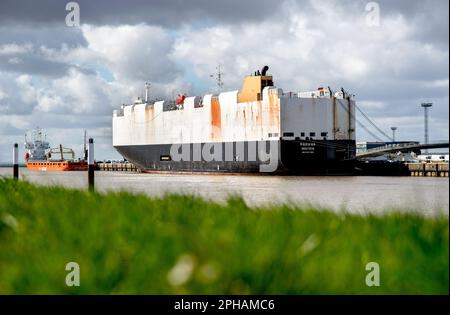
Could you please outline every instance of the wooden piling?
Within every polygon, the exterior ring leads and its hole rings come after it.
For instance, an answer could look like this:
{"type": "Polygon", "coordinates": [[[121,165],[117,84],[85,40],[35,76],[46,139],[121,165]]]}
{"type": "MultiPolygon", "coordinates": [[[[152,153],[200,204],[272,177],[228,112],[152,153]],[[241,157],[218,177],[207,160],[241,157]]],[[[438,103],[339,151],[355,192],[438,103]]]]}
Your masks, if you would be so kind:
{"type": "Polygon", "coordinates": [[[95,165],[94,160],[94,143],[92,138],[89,138],[88,155],[88,180],[89,190],[93,191],[95,187],[94,184],[95,165]]]}
{"type": "Polygon", "coordinates": [[[13,149],[13,178],[16,180],[18,180],[19,176],[19,172],[18,157],[18,143],[15,143],[13,149]]]}

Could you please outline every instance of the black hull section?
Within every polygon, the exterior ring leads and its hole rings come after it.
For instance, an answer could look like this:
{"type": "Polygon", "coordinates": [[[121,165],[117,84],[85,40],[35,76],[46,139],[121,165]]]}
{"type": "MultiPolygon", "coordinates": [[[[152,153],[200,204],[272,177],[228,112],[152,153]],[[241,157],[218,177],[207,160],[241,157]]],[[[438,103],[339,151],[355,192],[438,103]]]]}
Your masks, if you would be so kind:
{"type": "MultiPolygon", "coordinates": [[[[173,172],[203,172],[226,173],[262,173],[259,165],[268,164],[261,161],[268,159],[261,155],[248,153],[254,152],[254,148],[264,148],[264,152],[270,153],[271,142],[273,149],[276,145],[275,151],[272,150],[270,165],[275,166],[268,174],[352,174],[356,163],[355,154],[355,141],[341,140],[278,140],[272,141],[228,143],[215,144],[222,146],[221,159],[217,154],[215,160],[207,161],[202,157],[194,159],[194,144],[185,145],[184,151],[187,147],[190,157],[179,161],[171,156],[171,144],[149,145],[115,146],[118,152],[126,159],[131,162],[144,172],[160,171],[173,172]],[[230,160],[230,154],[224,153],[232,147],[233,151],[230,160]]],[[[213,144],[195,144],[203,149],[205,145],[213,144]]]]}
{"type": "Polygon", "coordinates": [[[358,161],[356,165],[355,171],[356,175],[365,176],[410,176],[410,171],[406,163],[400,162],[378,161],[358,161]]]}

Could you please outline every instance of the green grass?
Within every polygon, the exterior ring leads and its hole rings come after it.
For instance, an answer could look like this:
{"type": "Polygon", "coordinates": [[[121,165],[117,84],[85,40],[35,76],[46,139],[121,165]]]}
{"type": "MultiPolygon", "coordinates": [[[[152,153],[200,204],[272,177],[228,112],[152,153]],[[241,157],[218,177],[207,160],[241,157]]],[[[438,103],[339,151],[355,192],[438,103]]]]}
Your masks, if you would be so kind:
{"type": "Polygon", "coordinates": [[[430,218],[393,211],[384,215],[353,215],[293,206],[250,208],[239,197],[231,197],[226,204],[215,203],[195,197],[171,195],[159,199],[125,193],[102,194],[56,187],[39,187],[26,182],[0,179],[0,294],[136,294],[378,294],[382,293],[405,294],[448,294],[449,276],[449,222],[447,216],[430,218]],[[78,288],[65,286],[66,264],[72,260],[80,265],[81,284],[78,288]],[[365,285],[366,264],[372,261],[380,264],[381,284],[378,288],[365,285]]]}

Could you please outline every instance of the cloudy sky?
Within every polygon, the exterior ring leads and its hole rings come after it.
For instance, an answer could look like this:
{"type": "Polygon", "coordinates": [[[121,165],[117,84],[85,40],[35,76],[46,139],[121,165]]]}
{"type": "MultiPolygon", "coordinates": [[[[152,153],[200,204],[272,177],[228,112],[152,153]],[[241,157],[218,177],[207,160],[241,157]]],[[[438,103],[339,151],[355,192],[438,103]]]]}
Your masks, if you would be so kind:
{"type": "MultiPolygon", "coordinates": [[[[423,140],[423,113],[419,103],[425,101],[435,103],[430,113],[431,139],[448,139],[449,127],[449,2],[445,0],[400,0],[371,2],[360,0],[323,1],[267,0],[216,0],[78,1],[80,9],[80,26],[66,26],[66,1],[56,0],[25,1],[17,0],[1,0],[0,5],[0,161],[10,161],[12,142],[22,143],[26,131],[37,126],[45,128],[52,145],[62,144],[76,149],[77,155],[81,154],[83,130],[96,139],[96,158],[119,158],[112,147],[111,132],[111,111],[143,94],[144,81],[152,82],[152,97],[169,98],[181,92],[191,95],[201,95],[215,90],[215,81],[210,77],[219,63],[223,66],[225,90],[239,89],[243,77],[267,64],[277,86],[286,91],[306,91],[320,86],[343,87],[356,95],[357,104],[389,135],[391,126],[398,126],[397,139],[402,140],[423,140]]],[[[356,131],[358,140],[376,140],[360,128],[356,131]]]]}

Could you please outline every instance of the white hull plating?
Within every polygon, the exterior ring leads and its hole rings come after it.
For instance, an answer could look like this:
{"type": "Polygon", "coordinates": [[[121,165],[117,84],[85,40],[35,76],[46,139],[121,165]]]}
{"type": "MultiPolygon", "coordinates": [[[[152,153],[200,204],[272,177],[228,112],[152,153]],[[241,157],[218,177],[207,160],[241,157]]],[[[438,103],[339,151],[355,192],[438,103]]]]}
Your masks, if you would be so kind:
{"type": "Polygon", "coordinates": [[[353,100],[333,97],[299,97],[295,94],[283,94],[281,89],[267,87],[263,90],[262,101],[237,103],[238,90],[219,94],[217,101],[212,95],[207,95],[202,99],[198,97],[192,97],[186,98],[183,109],[163,111],[164,101],[129,105],[113,112],[113,146],[184,143],[233,142],[273,140],[277,139],[336,140],[355,140],[355,127],[354,122],[355,104],[353,100]],[[194,107],[201,102],[202,107],[194,107]]]}

